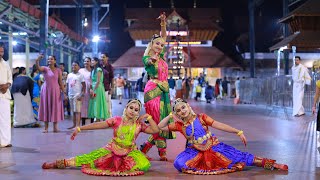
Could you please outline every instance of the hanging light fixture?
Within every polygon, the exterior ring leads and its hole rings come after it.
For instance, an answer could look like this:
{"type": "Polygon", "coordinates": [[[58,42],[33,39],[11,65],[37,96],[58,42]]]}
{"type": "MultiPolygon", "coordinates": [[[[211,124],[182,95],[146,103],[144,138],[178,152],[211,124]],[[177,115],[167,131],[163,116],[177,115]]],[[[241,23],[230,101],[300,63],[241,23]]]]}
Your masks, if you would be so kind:
{"type": "Polygon", "coordinates": [[[83,24],[84,27],[87,27],[88,25],[87,17],[86,19],[85,17],[83,24]]]}

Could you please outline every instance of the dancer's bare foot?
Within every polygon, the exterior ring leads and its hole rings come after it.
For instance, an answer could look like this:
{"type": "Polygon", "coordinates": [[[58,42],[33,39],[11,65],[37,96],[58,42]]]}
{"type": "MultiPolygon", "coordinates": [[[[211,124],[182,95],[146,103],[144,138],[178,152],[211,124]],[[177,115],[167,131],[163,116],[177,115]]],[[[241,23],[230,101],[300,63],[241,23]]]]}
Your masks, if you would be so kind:
{"type": "Polygon", "coordinates": [[[60,130],[56,129],[54,129],[53,132],[56,133],[60,132],[60,130]]]}
{"type": "Polygon", "coordinates": [[[162,157],[160,157],[160,161],[168,161],[168,159],[164,156],[162,157]]]}
{"type": "Polygon", "coordinates": [[[273,167],[280,170],[288,171],[288,165],[284,164],[279,164],[275,163],[274,162],[273,167]]]}

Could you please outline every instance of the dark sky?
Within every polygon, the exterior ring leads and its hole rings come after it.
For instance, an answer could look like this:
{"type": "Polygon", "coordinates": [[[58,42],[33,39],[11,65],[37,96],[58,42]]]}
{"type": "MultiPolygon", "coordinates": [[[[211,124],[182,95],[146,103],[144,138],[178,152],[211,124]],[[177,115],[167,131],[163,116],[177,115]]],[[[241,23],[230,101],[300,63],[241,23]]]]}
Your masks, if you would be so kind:
{"type": "MultiPolygon", "coordinates": [[[[220,8],[222,20],[219,25],[225,30],[219,33],[214,41],[214,45],[233,58],[239,55],[234,46],[238,45],[240,52],[247,52],[249,47],[248,42],[248,0],[196,0],[197,4],[197,8],[220,8]]],[[[110,30],[101,32],[105,39],[111,39],[111,43],[99,43],[99,51],[108,52],[115,59],[124,53],[128,49],[135,45],[129,35],[125,30],[126,26],[124,20],[124,12],[125,8],[148,8],[149,4],[149,0],[109,0],[110,6],[109,16],[110,18],[110,30]]],[[[268,48],[279,41],[278,37],[281,36],[281,24],[277,23],[278,19],[282,17],[282,0],[255,0],[259,3],[256,8],[255,15],[256,52],[269,52],[268,48]]],[[[68,25],[71,29],[75,30],[75,9],[51,9],[50,12],[54,12],[60,16],[64,23],[68,25]]],[[[174,0],[174,6],[177,8],[193,8],[194,0],[174,0]]],[[[152,7],[157,8],[170,8],[171,6],[170,0],[152,0],[152,7]]],[[[91,9],[85,9],[85,13],[90,25],[91,19],[91,9]]],[[[92,37],[90,26],[85,29],[85,36],[91,39],[92,37]]],[[[290,6],[291,10],[307,0],[302,0],[294,6],[290,6]]],[[[100,17],[102,16],[103,11],[100,11],[100,17]]],[[[88,46],[88,50],[90,50],[90,46],[88,46]]],[[[55,1],[50,2],[51,4],[55,1]]]]}
{"type": "MultiPolygon", "coordinates": [[[[247,0],[225,0],[221,1],[207,0],[197,0],[197,8],[220,8],[221,10],[222,21],[219,25],[225,30],[217,36],[213,44],[228,54],[232,56],[232,54],[237,54],[235,48],[235,44],[239,45],[241,51],[248,51],[248,9],[247,0]]],[[[275,43],[274,38],[282,32],[280,29],[281,25],[277,23],[277,20],[282,17],[282,0],[260,0],[260,4],[256,9],[256,51],[259,52],[263,51],[268,52],[268,48],[275,43]]],[[[110,3],[111,8],[110,11],[111,19],[110,23],[111,31],[111,45],[109,49],[112,55],[117,57],[123,53],[133,45],[131,39],[125,31],[123,33],[124,23],[120,20],[124,18],[124,7],[129,8],[139,8],[143,7],[148,8],[149,4],[149,0],[111,0],[110,3]]],[[[175,8],[192,8],[194,0],[175,0],[175,8]]],[[[170,0],[154,1],[152,3],[152,7],[157,8],[171,8],[170,0]]]]}

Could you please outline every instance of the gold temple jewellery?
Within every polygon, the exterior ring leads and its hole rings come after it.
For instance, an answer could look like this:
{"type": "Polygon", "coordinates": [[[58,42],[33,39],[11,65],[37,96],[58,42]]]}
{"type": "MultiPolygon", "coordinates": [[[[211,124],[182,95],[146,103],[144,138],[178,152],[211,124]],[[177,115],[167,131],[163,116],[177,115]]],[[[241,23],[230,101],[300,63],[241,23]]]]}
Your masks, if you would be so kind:
{"type": "Polygon", "coordinates": [[[243,134],[244,133],[241,129],[237,134],[239,136],[243,134]]]}

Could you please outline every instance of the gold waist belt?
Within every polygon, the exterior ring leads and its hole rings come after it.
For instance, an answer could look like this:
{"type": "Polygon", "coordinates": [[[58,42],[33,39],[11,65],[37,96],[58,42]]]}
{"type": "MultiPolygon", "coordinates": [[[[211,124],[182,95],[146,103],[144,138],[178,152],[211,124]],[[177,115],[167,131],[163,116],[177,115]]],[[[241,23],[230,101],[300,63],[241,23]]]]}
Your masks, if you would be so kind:
{"type": "Polygon", "coordinates": [[[199,139],[194,139],[188,140],[188,143],[195,144],[201,144],[206,140],[208,140],[211,136],[212,135],[210,131],[208,132],[207,133],[207,134],[203,136],[198,138],[199,139]]]}

